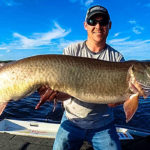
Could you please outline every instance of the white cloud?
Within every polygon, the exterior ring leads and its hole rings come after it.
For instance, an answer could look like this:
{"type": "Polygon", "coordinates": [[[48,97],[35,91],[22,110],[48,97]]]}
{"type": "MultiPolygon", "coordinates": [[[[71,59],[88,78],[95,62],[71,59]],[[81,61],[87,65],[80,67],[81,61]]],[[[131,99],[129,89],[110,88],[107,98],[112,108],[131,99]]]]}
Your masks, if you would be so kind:
{"type": "Polygon", "coordinates": [[[134,29],[132,31],[136,34],[141,34],[144,29],[143,27],[139,26],[135,26],[131,29],[134,29]]]}
{"type": "Polygon", "coordinates": [[[78,2],[82,5],[86,6],[86,7],[90,5],[95,1],[93,0],[68,0],[73,3],[78,2]]]}
{"type": "Polygon", "coordinates": [[[136,21],[134,20],[130,20],[129,23],[132,24],[136,24],[136,21]]]}
{"type": "Polygon", "coordinates": [[[113,39],[108,42],[111,44],[116,44],[117,42],[117,45],[120,43],[124,42],[130,38],[131,37],[124,37],[126,38],[122,38],[118,39],[120,38],[116,39],[113,39]]]}
{"type": "Polygon", "coordinates": [[[45,33],[34,33],[29,37],[23,35],[19,33],[13,33],[13,37],[16,39],[10,43],[4,43],[1,45],[0,46],[0,50],[7,50],[9,52],[10,50],[23,49],[42,49],[44,47],[49,47],[51,45],[56,44],[52,42],[54,41],[52,40],[60,39],[64,37],[70,33],[71,31],[70,29],[66,31],[65,29],[61,28],[59,24],[55,22],[54,23],[54,28],[52,30],[45,33]]]}
{"type": "Polygon", "coordinates": [[[136,59],[141,60],[150,59],[150,51],[149,47],[150,43],[150,39],[144,40],[139,39],[133,40],[132,40],[128,37],[123,38],[110,40],[107,42],[113,47],[119,51],[124,55],[126,60],[132,59],[136,59]]]}
{"type": "Polygon", "coordinates": [[[115,33],[114,36],[115,37],[119,36],[121,33],[122,32],[117,32],[119,33],[115,33]]]}
{"type": "Polygon", "coordinates": [[[7,47],[2,45],[0,46],[0,50],[7,50],[7,47]]]}
{"type": "Polygon", "coordinates": [[[94,0],[89,0],[85,1],[85,6],[88,6],[94,2],[94,0]]]}
{"type": "Polygon", "coordinates": [[[12,6],[20,4],[14,0],[2,0],[2,4],[6,5],[7,6],[12,6]]]}
{"type": "Polygon", "coordinates": [[[144,29],[143,27],[137,24],[137,21],[133,20],[129,20],[131,21],[127,21],[133,26],[132,29],[133,33],[137,34],[141,34],[144,29]]]}

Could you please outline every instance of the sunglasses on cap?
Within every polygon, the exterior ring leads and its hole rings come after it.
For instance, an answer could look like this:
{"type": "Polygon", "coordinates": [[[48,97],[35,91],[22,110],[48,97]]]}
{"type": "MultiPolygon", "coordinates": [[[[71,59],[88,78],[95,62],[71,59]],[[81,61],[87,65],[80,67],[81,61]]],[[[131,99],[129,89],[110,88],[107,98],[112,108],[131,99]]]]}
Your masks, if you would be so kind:
{"type": "Polygon", "coordinates": [[[104,20],[106,19],[102,20],[90,19],[89,19],[86,21],[88,25],[93,26],[97,25],[98,22],[101,26],[105,26],[108,25],[109,21],[110,20],[104,20]]]}

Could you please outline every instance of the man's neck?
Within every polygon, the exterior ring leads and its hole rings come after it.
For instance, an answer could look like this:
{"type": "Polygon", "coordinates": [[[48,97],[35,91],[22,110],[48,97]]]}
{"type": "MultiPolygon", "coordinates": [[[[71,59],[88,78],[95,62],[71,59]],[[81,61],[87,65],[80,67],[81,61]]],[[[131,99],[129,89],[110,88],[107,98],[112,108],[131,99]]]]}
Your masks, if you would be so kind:
{"type": "Polygon", "coordinates": [[[91,51],[96,53],[99,52],[105,48],[106,44],[105,42],[101,43],[94,43],[87,40],[86,43],[87,46],[91,51]]]}

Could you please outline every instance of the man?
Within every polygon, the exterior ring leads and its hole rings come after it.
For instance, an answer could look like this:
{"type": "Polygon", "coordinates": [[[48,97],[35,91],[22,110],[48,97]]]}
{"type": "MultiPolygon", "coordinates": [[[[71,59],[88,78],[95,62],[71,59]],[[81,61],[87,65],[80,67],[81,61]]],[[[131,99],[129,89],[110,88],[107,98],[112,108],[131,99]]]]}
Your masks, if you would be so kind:
{"type": "MultiPolygon", "coordinates": [[[[54,143],[53,150],[79,150],[83,143],[83,141],[87,141],[92,144],[93,148],[96,150],[120,150],[120,144],[113,122],[113,114],[112,109],[108,106],[115,106],[112,104],[108,105],[102,104],[94,104],[82,102],[72,97],[64,102],[65,111],[54,143]]],[[[122,55],[107,44],[106,45],[106,41],[110,28],[111,30],[111,23],[109,14],[106,8],[99,6],[95,6],[90,8],[87,12],[84,24],[84,26],[87,32],[87,40],[83,42],[72,44],[63,50],[65,55],[70,55],[82,57],[86,57],[104,60],[109,61],[116,61],[114,62],[125,61],[122,55]]]]}

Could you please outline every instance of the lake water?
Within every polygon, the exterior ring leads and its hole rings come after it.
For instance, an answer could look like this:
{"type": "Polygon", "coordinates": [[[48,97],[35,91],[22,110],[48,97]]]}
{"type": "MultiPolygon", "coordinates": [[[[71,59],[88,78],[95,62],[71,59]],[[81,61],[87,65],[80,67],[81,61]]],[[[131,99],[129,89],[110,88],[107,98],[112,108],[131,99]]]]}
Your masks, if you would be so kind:
{"type": "MultiPolygon", "coordinates": [[[[54,106],[52,101],[51,103],[47,102],[43,105],[37,110],[35,110],[35,107],[38,102],[40,97],[39,97],[38,93],[35,93],[30,96],[19,101],[15,102],[14,101],[10,102],[3,113],[0,117],[1,119],[6,118],[10,119],[29,120],[39,121],[46,122],[60,122],[63,111],[61,104],[62,103],[58,103],[56,106],[55,111],[53,111],[54,106]]],[[[118,125],[124,126],[131,127],[148,130],[150,131],[150,98],[145,99],[140,98],[139,102],[139,106],[137,111],[132,120],[127,123],[125,121],[125,116],[123,110],[122,105],[118,106],[115,108],[114,109],[115,123],[118,125]]]]}

